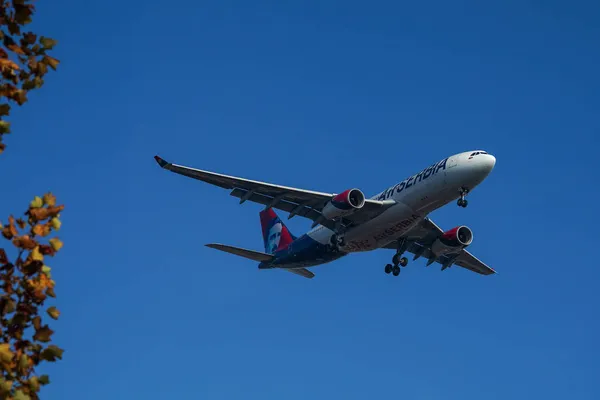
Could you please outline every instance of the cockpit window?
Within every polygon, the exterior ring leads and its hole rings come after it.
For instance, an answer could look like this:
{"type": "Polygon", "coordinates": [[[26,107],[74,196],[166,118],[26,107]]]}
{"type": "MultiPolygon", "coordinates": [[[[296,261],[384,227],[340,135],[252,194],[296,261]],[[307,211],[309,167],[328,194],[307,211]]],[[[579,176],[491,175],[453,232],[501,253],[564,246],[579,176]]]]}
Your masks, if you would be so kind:
{"type": "Polygon", "coordinates": [[[469,156],[469,160],[470,159],[477,155],[484,154],[488,154],[487,152],[483,151],[476,151],[478,152],[474,152],[469,156]]]}

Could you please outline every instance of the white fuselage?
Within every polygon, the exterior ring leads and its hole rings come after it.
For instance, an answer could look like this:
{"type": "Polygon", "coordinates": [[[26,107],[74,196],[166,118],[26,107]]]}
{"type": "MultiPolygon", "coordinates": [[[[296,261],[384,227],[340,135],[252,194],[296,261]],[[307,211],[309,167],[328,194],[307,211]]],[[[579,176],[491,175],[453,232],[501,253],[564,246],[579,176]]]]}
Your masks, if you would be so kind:
{"type": "MultiPolygon", "coordinates": [[[[393,201],[395,204],[376,217],[344,232],[345,245],[340,249],[345,253],[368,251],[382,247],[400,238],[414,227],[431,212],[455,200],[460,197],[461,187],[471,191],[487,177],[495,165],[495,157],[483,151],[476,150],[453,155],[435,164],[372,197],[372,199],[393,201]]],[[[314,240],[323,244],[328,244],[334,232],[320,224],[306,234],[314,240]]]]}

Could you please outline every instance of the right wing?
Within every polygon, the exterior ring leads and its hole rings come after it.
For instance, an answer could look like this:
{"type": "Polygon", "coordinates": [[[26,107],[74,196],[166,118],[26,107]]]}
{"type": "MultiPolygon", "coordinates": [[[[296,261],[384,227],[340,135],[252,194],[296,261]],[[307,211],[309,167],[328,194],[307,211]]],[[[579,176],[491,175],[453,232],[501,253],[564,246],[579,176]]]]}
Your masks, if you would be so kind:
{"type": "MultiPolygon", "coordinates": [[[[324,218],[321,212],[324,207],[336,194],[319,192],[283,186],[191,168],[170,163],[155,155],[155,160],[163,168],[175,173],[205,182],[223,188],[231,190],[230,195],[240,198],[240,203],[250,201],[279,209],[290,213],[290,218],[295,215],[305,217],[314,221],[314,225],[321,224],[332,230],[336,229],[335,222],[324,218]]],[[[355,226],[374,217],[393,205],[394,201],[381,201],[369,199],[365,199],[365,204],[360,210],[342,219],[343,227],[355,226]]]]}
{"type": "MultiPolygon", "coordinates": [[[[478,259],[465,249],[463,249],[457,254],[442,255],[436,258],[430,247],[436,239],[445,232],[427,217],[416,226],[407,233],[404,237],[406,240],[405,250],[411,253],[415,254],[415,258],[422,257],[426,259],[433,260],[443,266],[447,264],[448,266],[455,264],[464,268],[483,275],[490,275],[497,272],[478,259]]],[[[396,240],[383,247],[396,250],[398,246],[396,240]]]]}

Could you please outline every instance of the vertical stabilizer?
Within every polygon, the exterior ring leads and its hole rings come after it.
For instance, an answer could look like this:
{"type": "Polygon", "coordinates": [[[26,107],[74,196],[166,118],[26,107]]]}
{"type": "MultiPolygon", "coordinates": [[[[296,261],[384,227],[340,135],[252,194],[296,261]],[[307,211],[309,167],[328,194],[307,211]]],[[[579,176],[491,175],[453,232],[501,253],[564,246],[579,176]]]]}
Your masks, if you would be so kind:
{"type": "Polygon", "coordinates": [[[290,245],[296,238],[289,230],[283,222],[277,215],[272,208],[260,211],[260,219],[264,244],[265,251],[268,255],[284,249],[290,245]]]}

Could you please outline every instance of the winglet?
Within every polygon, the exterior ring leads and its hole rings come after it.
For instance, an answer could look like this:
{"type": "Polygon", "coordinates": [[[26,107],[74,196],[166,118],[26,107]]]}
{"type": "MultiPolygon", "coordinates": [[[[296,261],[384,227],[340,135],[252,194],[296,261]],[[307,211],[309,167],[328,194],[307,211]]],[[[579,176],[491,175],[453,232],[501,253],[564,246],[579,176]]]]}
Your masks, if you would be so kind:
{"type": "Polygon", "coordinates": [[[155,155],[154,158],[161,168],[165,168],[169,163],[157,155],[155,155]]]}

